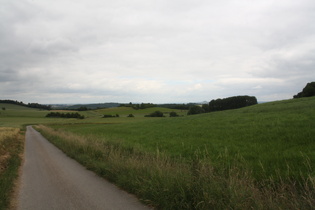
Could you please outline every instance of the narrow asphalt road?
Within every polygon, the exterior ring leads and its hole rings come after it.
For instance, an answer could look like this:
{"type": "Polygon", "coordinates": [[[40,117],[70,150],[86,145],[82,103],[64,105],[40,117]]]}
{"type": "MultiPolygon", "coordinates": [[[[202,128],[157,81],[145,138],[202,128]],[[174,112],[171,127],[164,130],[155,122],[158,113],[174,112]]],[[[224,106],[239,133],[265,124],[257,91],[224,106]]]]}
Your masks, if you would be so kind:
{"type": "Polygon", "coordinates": [[[25,160],[22,169],[21,182],[17,197],[17,208],[23,210],[47,210],[51,209],[64,210],[76,209],[75,210],[85,209],[98,210],[96,209],[109,210],[116,210],[120,209],[124,210],[149,209],[138,201],[135,197],[119,189],[114,185],[99,177],[91,171],[89,171],[72,159],[68,157],[61,151],[49,142],[29,125],[26,132],[25,153],[25,160]]]}

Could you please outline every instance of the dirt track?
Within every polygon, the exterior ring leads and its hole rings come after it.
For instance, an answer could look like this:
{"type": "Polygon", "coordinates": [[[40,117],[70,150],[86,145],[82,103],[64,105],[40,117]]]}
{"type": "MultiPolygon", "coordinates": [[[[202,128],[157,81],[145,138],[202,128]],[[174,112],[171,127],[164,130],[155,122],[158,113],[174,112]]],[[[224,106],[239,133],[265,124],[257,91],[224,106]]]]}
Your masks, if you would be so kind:
{"type": "Polygon", "coordinates": [[[89,171],[72,159],[68,157],[62,152],[50,143],[29,125],[26,132],[25,153],[25,161],[22,167],[22,173],[20,187],[17,198],[17,207],[22,210],[53,209],[59,210],[64,209],[66,210],[73,209],[77,210],[82,209],[91,209],[95,210],[100,209],[109,209],[113,210],[120,209],[124,210],[141,209],[150,209],[138,201],[135,197],[117,188],[117,187],[89,171]]]}

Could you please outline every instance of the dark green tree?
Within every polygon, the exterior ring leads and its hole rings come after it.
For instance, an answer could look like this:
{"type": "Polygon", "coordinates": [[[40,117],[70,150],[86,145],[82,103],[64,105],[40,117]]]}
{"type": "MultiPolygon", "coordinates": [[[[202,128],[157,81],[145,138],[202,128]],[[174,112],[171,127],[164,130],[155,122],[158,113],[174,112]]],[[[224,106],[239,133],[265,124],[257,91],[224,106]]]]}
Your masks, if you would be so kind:
{"type": "Polygon", "coordinates": [[[173,112],[170,112],[169,116],[172,117],[178,117],[179,116],[176,112],[172,111],[173,112]]]}
{"type": "Polygon", "coordinates": [[[163,112],[159,111],[156,111],[148,115],[145,115],[145,117],[164,117],[164,116],[163,112]]]}
{"type": "Polygon", "coordinates": [[[205,113],[205,111],[201,106],[195,105],[193,106],[191,106],[187,114],[189,115],[200,114],[205,113]]]}
{"type": "Polygon", "coordinates": [[[85,106],[80,106],[82,107],[78,108],[78,111],[87,111],[89,109],[85,106]]]}
{"type": "Polygon", "coordinates": [[[315,82],[309,82],[311,83],[307,83],[307,85],[303,88],[302,92],[300,92],[296,95],[293,96],[293,98],[309,97],[314,96],[315,96],[315,82]]]}
{"type": "Polygon", "coordinates": [[[211,100],[209,103],[209,111],[219,111],[231,109],[235,109],[253,105],[257,104],[257,100],[256,97],[252,96],[232,96],[234,97],[230,97],[222,99],[211,100]]]}
{"type": "Polygon", "coordinates": [[[202,107],[205,111],[205,112],[209,112],[209,104],[203,104],[202,107]]]}

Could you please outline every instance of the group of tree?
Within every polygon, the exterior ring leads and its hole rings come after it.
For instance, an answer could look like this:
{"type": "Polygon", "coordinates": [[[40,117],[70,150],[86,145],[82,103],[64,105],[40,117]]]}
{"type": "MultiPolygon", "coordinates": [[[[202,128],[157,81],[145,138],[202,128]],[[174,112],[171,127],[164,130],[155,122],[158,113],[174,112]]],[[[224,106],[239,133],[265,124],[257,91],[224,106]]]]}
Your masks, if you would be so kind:
{"type": "Polygon", "coordinates": [[[27,107],[40,109],[47,110],[51,110],[51,106],[49,105],[44,105],[36,103],[29,103],[28,102],[27,107]]]}
{"type": "Polygon", "coordinates": [[[82,106],[78,108],[77,111],[87,111],[89,109],[85,106],[82,106]]]}
{"type": "MultiPolygon", "coordinates": [[[[148,115],[145,115],[145,117],[165,117],[163,112],[159,111],[156,111],[148,115]]],[[[169,117],[178,117],[179,115],[174,111],[173,111],[169,113],[169,117]]]]}
{"type": "Polygon", "coordinates": [[[14,100],[10,100],[6,99],[7,100],[0,100],[0,103],[4,103],[18,105],[27,107],[40,109],[47,110],[51,110],[51,106],[49,105],[44,105],[36,103],[30,103],[26,104],[21,101],[14,100]]]}
{"type": "Polygon", "coordinates": [[[157,105],[152,103],[148,103],[134,104],[131,102],[128,104],[120,104],[120,107],[131,107],[136,110],[149,108],[156,107],[157,105]]]}
{"type": "Polygon", "coordinates": [[[300,92],[296,95],[293,96],[293,98],[309,97],[314,96],[315,96],[315,82],[309,82],[311,83],[307,83],[307,85],[303,88],[302,92],[300,92]]]}
{"type": "Polygon", "coordinates": [[[85,117],[76,112],[77,113],[72,112],[74,113],[69,113],[55,112],[51,112],[47,114],[46,117],[57,118],[73,118],[84,119],[85,117]]]}
{"type": "Polygon", "coordinates": [[[159,111],[156,111],[148,115],[145,115],[145,117],[164,117],[164,116],[163,112],[159,111]]]}
{"type": "Polygon", "coordinates": [[[189,110],[189,108],[197,104],[195,103],[188,103],[186,104],[160,104],[156,106],[160,107],[174,109],[185,110],[189,110]]]}
{"type": "Polygon", "coordinates": [[[257,104],[257,100],[256,97],[252,96],[234,96],[232,97],[231,97],[220,99],[211,100],[208,104],[199,105],[191,106],[187,114],[189,115],[198,114],[209,112],[220,111],[231,109],[235,109],[253,105],[257,104]]]}
{"type": "Polygon", "coordinates": [[[105,114],[104,116],[103,114],[103,118],[108,118],[119,117],[119,115],[117,114],[113,115],[109,114],[105,114]]]}
{"type": "Polygon", "coordinates": [[[62,106],[58,108],[58,109],[71,110],[83,111],[97,109],[110,108],[117,107],[121,104],[113,102],[108,102],[110,103],[104,103],[88,104],[84,104],[66,105],[62,106]]]}
{"type": "Polygon", "coordinates": [[[210,112],[215,111],[219,111],[231,109],[235,109],[253,105],[257,104],[257,100],[256,97],[252,96],[234,96],[232,97],[225,98],[223,99],[219,99],[213,100],[209,102],[209,110],[210,112]]]}
{"type": "Polygon", "coordinates": [[[201,114],[206,112],[205,108],[201,107],[203,106],[197,105],[192,106],[190,107],[188,113],[187,111],[187,115],[201,114]]]}

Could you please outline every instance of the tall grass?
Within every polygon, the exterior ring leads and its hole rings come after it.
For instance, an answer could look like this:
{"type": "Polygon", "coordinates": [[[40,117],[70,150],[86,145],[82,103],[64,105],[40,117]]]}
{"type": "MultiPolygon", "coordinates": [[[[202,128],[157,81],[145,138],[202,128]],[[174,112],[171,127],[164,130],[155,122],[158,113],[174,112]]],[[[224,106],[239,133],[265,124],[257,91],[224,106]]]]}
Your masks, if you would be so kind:
{"type": "Polygon", "coordinates": [[[18,175],[18,169],[21,163],[21,154],[23,150],[23,139],[20,135],[20,129],[16,128],[10,128],[2,127],[0,130],[0,199],[0,209],[7,209],[9,206],[11,198],[13,192],[14,182],[18,175]]]}
{"type": "Polygon", "coordinates": [[[240,154],[246,161],[248,167],[252,169],[252,175],[259,180],[264,180],[271,177],[280,181],[285,178],[292,179],[300,179],[301,174],[306,177],[308,173],[314,176],[315,144],[314,138],[315,134],[315,97],[307,99],[282,101],[262,104],[241,109],[175,118],[164,118],[135,121],[131,119],[117,123],[98,124],[94,123],[86,124],[62,124],[52,125],[52,127],[75,133],[84,136],[93,136],[90,138],[99,138],[114,142],[118,142],[126,147],[136,147],[144,151],[155,153],[157,148],[162,152],[175,158],[181,157],[185,159],[190,160],[194,158],[194,151],[199,150],[207,154],[215,165],[218,156],[227,149],[230,154],[232,161],[235,155],[240,154]]]}
{"type": "Polygon", "coordinates": [[[213,165],[213,156],[204,151],[196,150],[190,159],[186,159],[179,157],[171,157],[158,149],[153,153],[140,150],[132,146],[127,146],[119,142],[112,142],[99,138],[82,136],[67,132],[53,129],[42,125],[37,127],[44,136],[70,156],[77,160],[82,164],[126,190],[136,195],[145,203],[154,206],[158,209],[313,209],[315,205],[315,180],[312,174],[297,181],[293,179],[273,180],[271,176],[259,181],[254,178],[246,160],[241,155],[231,154],[226,150],[218,154],[217,159],[213,165]]]}

